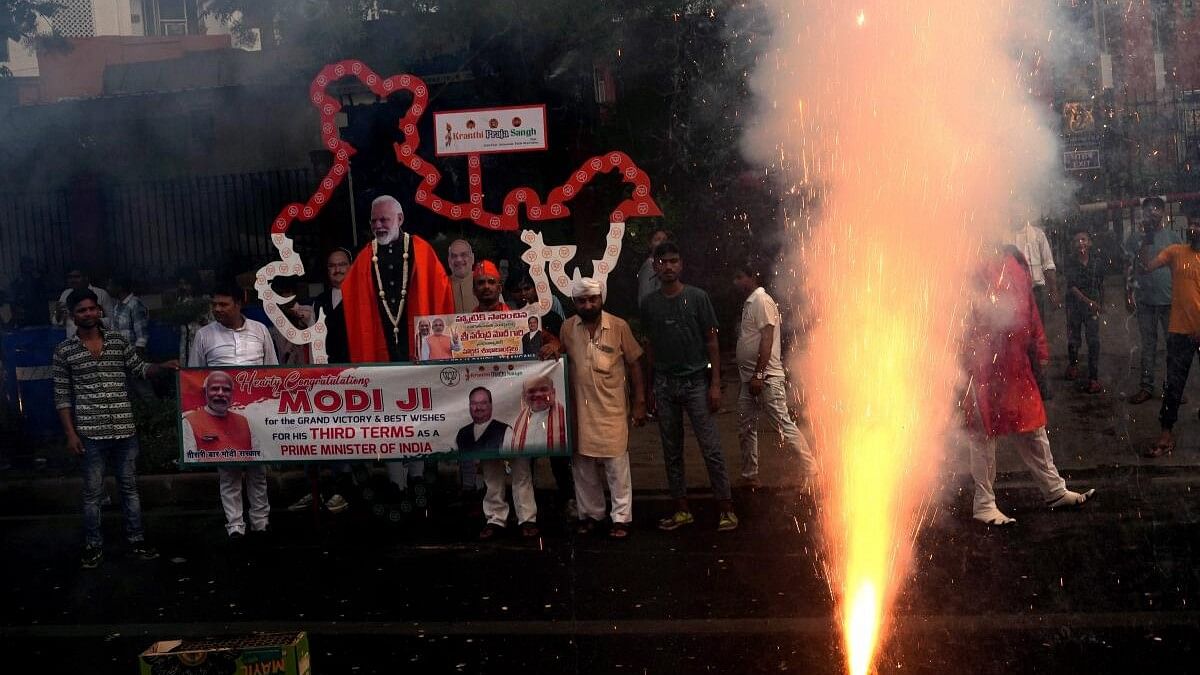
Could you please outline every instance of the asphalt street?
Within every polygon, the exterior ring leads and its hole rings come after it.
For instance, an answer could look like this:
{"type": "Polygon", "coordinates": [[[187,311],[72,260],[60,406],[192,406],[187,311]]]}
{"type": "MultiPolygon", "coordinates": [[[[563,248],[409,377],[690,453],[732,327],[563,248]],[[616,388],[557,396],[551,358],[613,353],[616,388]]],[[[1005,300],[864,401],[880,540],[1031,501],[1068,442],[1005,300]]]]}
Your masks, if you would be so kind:
{"type": "MultiPolygon", "coordinates": [[[[118,511],[106,509],[107,558],[98,570],[79,570],[78,478],[0,474],[0,539],[6,583],[0,590],[0,673],[135,673],[137,654],[158,639],[287,630],[309,631],[315,674],[416,673],[841,673],[844,669],[813,504],[797,498],[794,465],[768,431],[760,436],[765,489],[735,493],[742,528],[719,534],[702,463],[689,433],[686,476],[696,495],[697,524],[673,533],[657,532],[652,524],[669,510],[657,433],[653,427],[633,430],[630,446],[635,490],[634,536],[626,542],[574,535],[560,521],[552,490],[539,491],[544,535],[535,541],[512,536],[485,545],[475,541],[481,518],[439,493],[427,518],[361,499],[344,515],[320,518],[283,509],[305,489],[298,471],[272,473],[273,534],[233,547],[225,540],[212,473],[146,475],[141,484],[148,534],[163,553],[157,561],[139,561],[124,555],[118,511]]],[[[1172,456],[1148,461],[1139,454],[1157,435],[1158,399],[1134,407],[1124,400],[1137,386],[1136,323],[1111,304],[1102,325],[1101,395],[1083,394],[1059,376],[1065,368],[1062,316],[1047,317],[1052,353],[1049,428],[1055,459],[1072,489],[1097,488],[1097,495],[1078,510],[1046,511],[1014,452],[1000,451],[999,503],[1019,524],[1002,531],[972,522],[965,446],[952,443],[878,669],[882,673],[1191,673],[1200,639],[1200,565],[1197,557],[1200,477],[1200,378],[1193,376],[1177,430],[1181,444],[1172,456]]],[[[718,423],[732,474],[740,469],[734,420],[736,386],[730,381],[718,423]]],[[[553,486],[546,462],[540,462],[537,486],[553,486]]]]}
{"type": "MultiPolygon", "coordinates": [[[[841,672],[842,664],[811,506],[788,491],[762,490],[739,495],[744,527],[733,533],[716,533],[713,502],[699,499],[696,526],[668,534],[647,525],[670,507],[664,499],[645,495],[635,504],[639,526],[628,542],[574,535],[552,518],[538,541],[510,537],[484,545],[472,540],[477,522],[453,506],[395,524],[363,507],[322,521],[307,513],[275,512],[272,535],[234,547],[225,540],[216,508],[160,508],[148,512],[147,527],[163,554],[157,561],[140,561],[123,555],[118,513],[107,514],[108,557],[98,570],[79,570],[77,563],[78,519],[72,514],[5,516],[0,525],[6,547],[1,638],[7,660],[38,673],[135,673],[137,653],[159,638],[299,629],[310,631],[316,673],[476,672],[503,673],[532,669],[562,673],[841,672]]],[[[1153,672],[1192,672],[1200,626],[1200,574],[1196,569],[1198,472],[1109,469],[1081,473],[1076,479],[1099,488],[1098,497],[1077,511],[1044,511],[1033,488],[1014,481],[999,496],[1020,523],[1010,530],[988,529],[969,520],[969,491],[961,484],[944,484],[917,546],[920,565],[898,604],[895,636],[887,645],[880,672],[1130,672],[1152,666],[1153,672]]]]}

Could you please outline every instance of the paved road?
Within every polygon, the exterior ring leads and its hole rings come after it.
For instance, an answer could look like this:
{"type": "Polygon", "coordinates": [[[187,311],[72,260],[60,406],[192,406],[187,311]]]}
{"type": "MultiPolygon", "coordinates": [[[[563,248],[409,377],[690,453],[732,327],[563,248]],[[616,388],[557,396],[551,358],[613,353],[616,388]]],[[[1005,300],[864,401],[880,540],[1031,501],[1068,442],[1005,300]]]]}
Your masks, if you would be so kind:
{"type": "MultiPolygon", "coordinates": [[[[0,588],[0,645],[6,665],[38,664],[15,673],[134,673],[136,654],[155,639],[295,628],[311,632],[316,675],[412,672],[691,673],[842,672],[812,509],[789,492],[795,466],[763,435],[763,476],[771,490],[736,495],[744,527],[733,534],[717,534],[712,502],[697,501],[699,521],[693,530],[665,535],[648,528],[668,507],[660,494],[665,484],[655,429],[646,428],[631,435],[637,530],[629,542],[577,538],[551,524],[541,541],[505,540],[484,546],[473,541],[479,521],[454,508],[436,509],[429,520],[392,525],[362,504],[317,530],[308,514],[275,513],[273,538],[233,550],[223,540],[213,478],[204,474],[146,478],[147,529],[165,555],[152,563],[125,559],[114,544],[101,570],[78,570],[77,480],[4,479],[0,493],[0,531],[7,584],[0,588]]],[[[930,521],[918,544],[919,565],[898,606],[897,632],[880,666],[886,673],[1193,672],[1200,641],[1198,527],[1200,378],[1194,378],[1179,426],[1181,447],[1170,459],[1142,460],[1137,452],[1155,436],[1158,401],[1130,407],[1122,398],[1136,387],[1136,327],[1114,306],[1106,316],[1101,377],[1109,392],[1086,396],[1059,379],[1048,407],[1055,458],[1073,487],[1098,487],[1098,496],[1078,512],[1045,512],[1025,474],[1002,476],[1000,502],[1020,523],[1010,531],[990,531],[971,522],[964,447],[951,448],[930,521]]],[[[719,421],[732,474],[738,471],[732,385],[719,421]]],[[[1049,318],[1054,375],[1063,371],[1062,316],[1049,318]]],[[[688,479],[693,488],[707,485],[701,460],[689,439],[688,479]]],[[[295,473],[283,475],[271,499],[285,505],[300,486],[295,473]]],[[[1001,472],[1021,469],[1012,453],[1000,454],[1001,472]]],[[[119,539],[119,519],[110,512],[105,521],[113,542],[119,539]]],[[[544,465],[538,485],[553,485],[544,465]]],[[[539,495],[548,514],[553,497],[539,495]]]]}
{"type": "MultiPolygon", "coordinates": [[[[315,673],[471,672],[508,673],[520,669],[568,673],[839,672],[841,665],[810,507],[787,490],[740,494],[745,526],[732,534],[717,534],[712,502],[698,500],[698,524],[691,530],[664,534],[641,526],[627,543],[572,536],[553,523],[538,542],[511,538],[483,546],[471,540],[476,523],[451,507],[431,514],[430,520],[393,525],[360,507],[316,529],[308,514],[275,513],[272,538],[233,549],[223,539],[217,509],[160,508],[149,512],[147,526],[165,555],[155,562],[127,559],[115,543],[100,570],[76,569],[77,519],[70,515],[0,517],[8,584],[0,590],[2,653],[40,660],[38,673],[134,673],[136,653],[154,640],[178,636],[288,629],[311,632],[315,673]]],[[[1109,468],[1077,476],[1101,492],[1080,511],[1044,511],[1032,487],[1012,480],[1000,496],[1020,522],[1012,531],[989,530],[968,520],[968,492],[955,482],[941,487],[931,523],[917,545],[922,565],[899,603],[898,636],[889,645],[881,672],[1132,672],[1153,664],[1156,672],[1189,672],[1200,636],[1197,489],[1200,471],[1155,471],[1109,468]]],[[[669,507],[662,499],[643,497],[635,504],[639,523],[649,523],[669,507]]],[[[119,519],[110,513],[105,525],[113,540],[119,539],[119,519]]]]}

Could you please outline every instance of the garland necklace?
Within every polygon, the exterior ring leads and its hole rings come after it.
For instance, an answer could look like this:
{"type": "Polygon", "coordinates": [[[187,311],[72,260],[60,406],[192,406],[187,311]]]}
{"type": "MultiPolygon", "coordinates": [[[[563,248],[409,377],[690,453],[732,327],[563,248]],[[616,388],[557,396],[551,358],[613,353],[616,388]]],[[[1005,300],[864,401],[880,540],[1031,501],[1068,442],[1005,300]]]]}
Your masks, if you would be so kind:
{"type": "Polygon", "coordinates": [[[379,265],[378,250],[378,240],[372,240],[372,264],[375,274],[379,296],[388,319],[392,326],[393,338],[396,344],[399,345],[400,323],[403,316],[409,279],[408,268],[409,258],[410,236],[406,231],[403,235],[403,251],[402,280],[401,293],[396,312],[394,314],[389,306],[383,286],[379,265]]]}

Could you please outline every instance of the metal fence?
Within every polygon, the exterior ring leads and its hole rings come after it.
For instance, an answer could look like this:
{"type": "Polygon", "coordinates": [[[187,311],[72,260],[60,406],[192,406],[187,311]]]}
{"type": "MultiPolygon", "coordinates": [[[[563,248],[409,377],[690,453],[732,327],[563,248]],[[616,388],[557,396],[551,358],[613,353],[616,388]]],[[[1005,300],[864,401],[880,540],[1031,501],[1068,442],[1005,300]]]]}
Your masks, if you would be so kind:
{"type": "Polygon", "coordinates": [[[70,259],[71,243],[67,190],[44,192],[0,193],[0,272],[0,281],[5,289],[16,275],[21,259],[27,257],[33,261],[35,268],[46,274],[60,275],[70,259]]]}
{"type": "MultiPolygon", "coordinates": [[[[312,168],[187,178],[100,186],[102,251],[88,252],[87,257],[95,266],[148,283],[170,282],[179,268],[248,269],[262,263],[271,253],[268,227],[281,208],[291,202],[306,202],[316,183],[312,168]]],[[[0,193],[0,289],[8,287],[18,273],[20,258],[29,256],[56,286],[76,253],[70,219],[72,192],[65,189],[46,192],[0,193]]]]}
{"type": "Polygon", "coordinates": [[[220,267],[224,264],[240,268],[256,264],[270,255],[269,226],[281,207],[291,202],[307,200],[315,185],[311,168],[280,171],[192,178],[119,185],[106,191],[104,202],[110,267],[144,279],[167,279],[182,267],[220,267]]]}
{"type": "Polygon", "coordinates": [[[1200,92],[1166,89],[1147,96],[1104,92],[1095,110],[1100,151],[1101,169],[1094,177],[1085,176],[1081,183],[1081,201],[1110,200],[1130,196],[1192,191],[1200,188],[1200,92]]]}

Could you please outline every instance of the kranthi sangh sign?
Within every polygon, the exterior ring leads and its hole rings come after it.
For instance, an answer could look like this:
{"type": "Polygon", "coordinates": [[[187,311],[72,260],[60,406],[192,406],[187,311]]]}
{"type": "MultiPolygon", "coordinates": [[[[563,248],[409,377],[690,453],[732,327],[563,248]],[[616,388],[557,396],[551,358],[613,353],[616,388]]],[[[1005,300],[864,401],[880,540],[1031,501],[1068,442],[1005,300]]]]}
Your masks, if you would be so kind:
{"type": "Polygon", "coordinates": [[[482,458],[571,454],[565,358],[556,361],[504,360],[460,363],[339,366],[212,368],[183,370],[179,374],[181,461],[184,466],[278,462],[482,458]]]}
{"type": "Polygon", "coordinates": [[[436,156],[444,156],[547,150],[546,113],[545,105],[533,105],[446,111],[434,113],[434,123],[438,140],[435,149],[436,156]]]}

